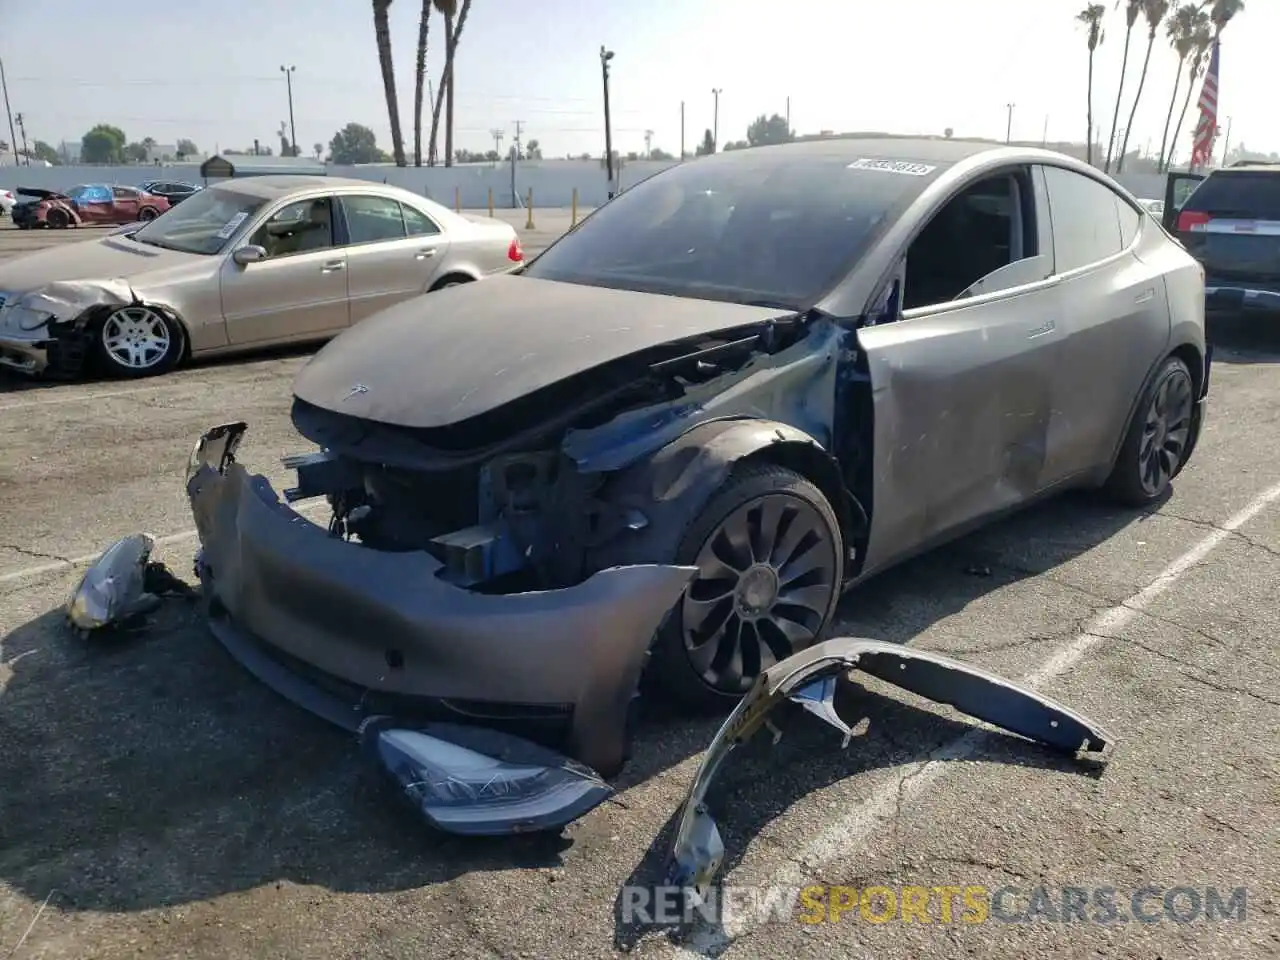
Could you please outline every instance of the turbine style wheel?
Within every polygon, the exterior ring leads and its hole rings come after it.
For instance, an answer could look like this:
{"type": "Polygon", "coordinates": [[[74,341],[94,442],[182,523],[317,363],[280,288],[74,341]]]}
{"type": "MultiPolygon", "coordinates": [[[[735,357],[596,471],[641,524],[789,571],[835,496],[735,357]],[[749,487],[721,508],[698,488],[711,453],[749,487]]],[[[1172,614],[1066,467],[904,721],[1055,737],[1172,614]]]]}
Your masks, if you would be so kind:
{"type": "Polygon", "coordinates": [[[171,368],[180,356],[182,348],[182,332],[177,325],[157,310],[141,305],[122,308],[109,315],[103,323],[98,336],[99,353],[109,370],[118,375],[134,378],[158,374],[171,368]]]}
{"type": "Polygon", "coordinates": [[[1107,490],[1121,502],[1136,506],[1147,505],[1163,497],[1186,461],[1195,442],[1198,429],[1194,383],[1186,364],[1176,356],[1166,359],[1149,385],[1132,418],[1113,471],[1107,482],[1107,490]]]}
{"type": "Polygon", "coordinates": [[[843,542],[838,519],[822,491],[796,472],[764,463],[739,470],[693,517],[682,534],[673,562],[696,567],[699,572],[657,638],[648,678],[658,689],[691,706],[720,709],[748,691],[762,670],[819,640],[835,609],[843,576],[843,542]]]}

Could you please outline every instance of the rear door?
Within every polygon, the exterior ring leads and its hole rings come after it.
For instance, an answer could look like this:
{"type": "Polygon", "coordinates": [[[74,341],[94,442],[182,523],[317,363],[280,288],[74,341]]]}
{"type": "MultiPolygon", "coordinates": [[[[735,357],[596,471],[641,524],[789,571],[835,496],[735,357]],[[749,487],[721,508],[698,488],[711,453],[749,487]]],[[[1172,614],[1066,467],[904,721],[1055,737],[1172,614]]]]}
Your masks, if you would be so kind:
{"type": "Polygon", "coordinates": [[[353,194],[340,197],[347,235],[346,248],[351,319],[353,324],[395,304],[426,291],[438,273],[449,243],[438,225],[423,213],[388,197],[374,194],[353,194]]]}
{"type": "Polygon", "coordinates": [[[1186,248],[1205,267],[1207,306],[1212,309],[1230,310],[1245,307],[1280,308],[1280,168],[1225,168],[1209,175],[1193,192],[1178,212],[1174,231],[1186,248]]]}
{"type": "Polygon", "coordinates": [[[113,220],[122,223],[129,223],[137,220],[140,207],[140,195],[138,191],[130,188],[117,186],[112,188],[113,206],[113,220]]]}
{"type": "Polygon", "coordinates": [[[1169,339],[1170,324],[1167,293],[1162,272],[1167,266],[1158,256],[1147,262],[1135,255],[1143,230],[1160,230],[1152,219],[1102,181],[1071,169],[1046,165],[1040,169],[1048,190],[1054,243],[1054,276],[1059,278],[1064,307],[1064,337],[1059,365],[1055,368],[1054,415],[1050,435],[1048,472],[1060,481],[1109,464],[1145,379],[1169,339]]]}
{"type": "Polygon", "coordinates": [[[1205,179],[1204,175],[1192,173],[1170,173],[1167,179],[1161,219],[1165,229],[1172,233],[1176,230],[1177,213],[1201,181],[1205,179]]]}

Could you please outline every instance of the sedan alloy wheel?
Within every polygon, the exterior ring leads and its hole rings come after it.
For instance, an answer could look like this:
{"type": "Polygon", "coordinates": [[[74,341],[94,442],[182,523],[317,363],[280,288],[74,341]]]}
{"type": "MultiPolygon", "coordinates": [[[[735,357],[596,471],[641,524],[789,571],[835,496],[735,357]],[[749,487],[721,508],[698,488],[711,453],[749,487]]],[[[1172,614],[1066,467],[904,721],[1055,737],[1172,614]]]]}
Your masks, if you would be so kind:
{"type": "Polygon", "coordinates": [[[1148,407],[1139,449],[1140,481],[1147,495],[1154,496],[1161,494],[1173,477],[1185,456],[1191,433],[1193,409],[1193,384],[1185,367],[1172,367],[1155,389],[1148,407]]]}

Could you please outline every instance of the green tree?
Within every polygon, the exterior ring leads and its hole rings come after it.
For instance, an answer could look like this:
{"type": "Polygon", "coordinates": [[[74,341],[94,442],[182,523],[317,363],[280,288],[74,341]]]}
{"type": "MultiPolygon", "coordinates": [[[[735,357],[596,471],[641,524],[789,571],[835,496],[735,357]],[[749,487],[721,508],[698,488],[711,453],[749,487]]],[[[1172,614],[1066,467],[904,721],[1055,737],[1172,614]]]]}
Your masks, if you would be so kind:
{"type": "Polygon", "coordinates": [[[324,150],[324,145],[318,142],[313,145],[314,156],[319,161],[324,150]]]}
{"type": "Polygon", "coordinates": [[[794,140],[794,133],[783,116],[776,113],[768,117],[762,114],[747,128],[747,140],[750,146],[757,146],[786,143],[794,140]]]}
{"type": "Polygon", "coordinates": [[[183,138],[179,138],[176,144],[176,149],[179,157],[193,157],[198,155],[199,151],[197,146],[191,139],[183,138]]]}
{"type": "Polygon", "coordinates": [[[346,125],[343,129],[336,132],[330,143],[330,158],[333,163],[347,165],[378,162],[384,155],[377,146],[374,131],[367,127],[353,122],[346,125]]]}
{"type": "Polygon", "coordinates": [[[123,151],[124,159],[136,163],[141,163],[147,160],[147,147],[142,143],[134,142],[126,145],[123,151]]]}
{"type": "Polygon", "coordinates": [[[398,99],[395,80],[389,24],[389,10],[392,0],[372,0],[375,34],[379,61],[390,123],[394,157],[396,165],[400,167],[406,166],[406,161],[398,107],[398,99]]]}
{"type": "Polygon", "coordinates": [[[660,148],[653,148],[650,152],[648,158],[652,160],[667,161],[676,159],[673,155],[660,148]]]}
{"type": "Polygon", "coordinates": [[[543,156],[539,141],[535,138],[528,141],[525,147],[525,158],[531,160],[542,160],[543,156]]]}
{"type": "Polygon", "coordinates": [[[1160,27],[1169,11],[1170,5],[1169,0],[1143,0],[1143,14],[1148,24],[1148,44],[1137,91],[1133,103],[1121,146],[1120,153],[1117,159],[1116,172],[1119,173],[1123,171],[1127,149],[1137,111],[1144,89],[1153,47],[1160,27]]]}
{"type": "Polygon", "coordinates": [[[753,144],[746,140],[739,140],[737,141],[731,141],[727,143],[722,147],[722,151],[740,150],[750,148],[753,144]]]}
{"type": "Polygon", "coordinates": [[[81,160],[86,163],[95,164],[107,164],[123,162],[127,138],[120,128],[107,124],[98,124],[89,130],[82,139],[81,148],[81,160]]]}
{"type": "Polygon", "coordinates": [[[704,156],[716,153],[716,147],[714,138],[711,129],[706,129],[702,140],[697,147],[695,151],[695,156],[704,156]]]}
{"type": "Polygon", "coordinates": [[[1178,58],[1178,63],[1175,75],[1175,85],[1172,91],[1163,131],[1157,165],[1157,172],[1163,172],[1166,168],[1166,152],[1169,147],[1169,135],[1182,76],[1188,60],[1196,49],[1197,36],[1208,31],[1209,15],[1191,2],[1181,6],[1171,14],[1166,23],[1166,32],[1171,45],[1178,58]]]}
{"type": "Polygon", "coordinates": [[[1124,89],[1132,32],[1137,21],[1143,10],[1143,0],[1123,0],[1126,4],[1125,12],[1126,28],[1120,79],[1117,90],[1113,114],[1113,122],[1107,147],[1104,171],[1109,173],[1112,159],[1112,154],[1118,131],[1118,121],[1124,89]]]}
{"type": "Polygon", "coordinates": [[[1244,0],[1212,0],[1209,16],[1214,28],[1214,38],[1218,39],[1226,25],[1237,15],[1243,11],[1245,6],[1244,0]]]}
{"type": "Polygon", "coordinates": [[[1093,152],[1094,136],[1092,107],[1093,101],[1094,56],[1097,48],[1105,40],[1101,22],[1106,10],[1105,5],[1098,3],[1092,3],[1076,15],[1076,20],[1085,25],[1088,49],[1087,112],[1086,156],[1088,163],[1093,164],[1093,152]]]}
{"type": "Polygon", "coordinates": [[[31,158],[55,165],[61,164],[61,159],[58,153],[51,145],[44,141],[40,140],[35,140],[31,150],[31,158]]]}

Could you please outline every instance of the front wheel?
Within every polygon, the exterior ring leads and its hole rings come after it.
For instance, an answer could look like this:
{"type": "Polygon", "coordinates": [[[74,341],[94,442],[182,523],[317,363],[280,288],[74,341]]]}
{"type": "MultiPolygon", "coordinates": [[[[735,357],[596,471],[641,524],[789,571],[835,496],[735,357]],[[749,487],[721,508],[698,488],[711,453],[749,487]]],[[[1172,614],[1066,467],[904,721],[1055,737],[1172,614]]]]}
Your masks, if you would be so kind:
{"type": "Polygon", "coordinates": [[[70,224],[70,218],[64,210],[54,209],[48,211],[46,215],[46,223],[50,228],[59,229],[65,229],[70,224]]]}
{"type": "Polygon", "coordinates": [[[99,355],[108,371],[116,376],[136,378],[160,374],[170,369],[177,363],[183,349],[183,333],[179,324],[150,307],[132,306],[117,310],[107,317],[98,332],[97,343],[99,355]]]}
{"type": "Polygon", "coordinates": [[[722,709],[746,693],[763,670],[818,641],[832,618],[839,597],[843,568],[843,542],[837,515],[819,488],[792,470],[763,463],[738,470],[686,526],[673,561],[697,567],[698,573],[656,639],[647,680],[685,705],[701,709],[722,709]]]}
{"type": "Polygon", "coordinates": [[[1188,457],[1195,442],[1195,431],[1198,427],[1194,383],[1186,364],[1177,357],[1169,357],[1162,364],[1148,386],[1132,417],[1113,470],[1105,485],[1105,491],[1122,504],[1141,507],[1154,503],[1163,497],[1188,457]]]}
{"type": "Polygon", "coordinates": [[[142,222],[148,222],[155,219],[158,215],[158,211],[152,207],[144,207],[139,211],[138,220],[142,222]]]}

